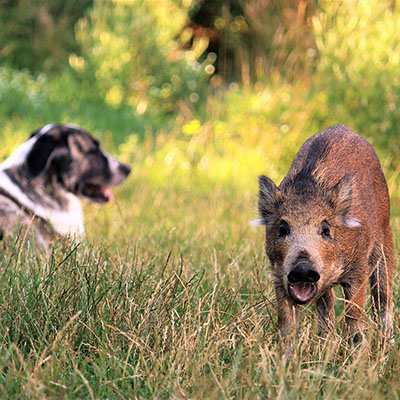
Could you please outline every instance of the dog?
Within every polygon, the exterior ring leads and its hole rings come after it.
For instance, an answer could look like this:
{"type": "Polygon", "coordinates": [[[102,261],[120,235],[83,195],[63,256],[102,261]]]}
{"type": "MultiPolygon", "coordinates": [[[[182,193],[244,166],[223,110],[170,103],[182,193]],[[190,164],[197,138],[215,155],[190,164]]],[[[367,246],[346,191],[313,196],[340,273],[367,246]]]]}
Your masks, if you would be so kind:
{"type": "Polygon", "coordinates": [[[30,136],[10,157],[0,164],[0,228],[3,236],[8,236],[20,228],[26,229],[29,234],[33,233],[38,244],[45,247],[57,236],[69,236],[79,240],[85,236],[84,221],[81,203],[83,198],[96,203],[106,203],[112,199],[112,192],[111,188],[123,182],[131,172],[130,166],[118,161],[101,149],[100,144],[90,133],[76,125],[48,124],[33,132],[30,136]]]}

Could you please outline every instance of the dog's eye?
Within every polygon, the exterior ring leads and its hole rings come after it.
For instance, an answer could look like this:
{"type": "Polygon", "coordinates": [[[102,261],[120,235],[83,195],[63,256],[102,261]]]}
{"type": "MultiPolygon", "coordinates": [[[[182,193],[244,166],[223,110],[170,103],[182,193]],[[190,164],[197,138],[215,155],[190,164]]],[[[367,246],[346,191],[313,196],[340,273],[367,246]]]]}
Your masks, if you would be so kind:
{"type": "Polygon", "coordinates": [[[279,223],[278,230],[278,234],[279,238],[283,238],[289,235],[290,233],[290,227],[288,223],[284,220],[282,219],[279,223]]]}
{"type": "Polygon", "coordinates": [[[91,149],[87,150],[87,154],[98,154],[99,150],[99,148],[97,147],[93,148],[89,148],[91,149]]]}
{"type": "Polygon", "coordinates": [[[321,236],[326,239],[330,239],[331,238],[331,234],[330,227],[327,221],[324,220],[321,225],[321,236]]]}

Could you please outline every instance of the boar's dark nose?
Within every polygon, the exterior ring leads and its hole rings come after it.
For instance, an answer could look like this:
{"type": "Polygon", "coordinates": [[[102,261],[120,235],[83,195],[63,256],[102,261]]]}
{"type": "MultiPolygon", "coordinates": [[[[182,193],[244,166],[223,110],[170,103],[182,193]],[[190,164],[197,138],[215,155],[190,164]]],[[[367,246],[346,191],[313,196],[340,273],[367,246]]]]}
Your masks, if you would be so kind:
{"type": "Polygon", "coordinates": [[[119,166],[119,170],[126,176],[128,176],[129,175],[131,171],[131,167],[130,166],[126,164],[120,163],[119,166]]]}
{"type": "Polygon", "coordinates": [[[311,263],[303,261],[297,264],[293,270],[289,273],[287,278],[290,284],[301,282],[305,282],[316,283],[320,278],[319,273],[313,268],[311,263]]]}

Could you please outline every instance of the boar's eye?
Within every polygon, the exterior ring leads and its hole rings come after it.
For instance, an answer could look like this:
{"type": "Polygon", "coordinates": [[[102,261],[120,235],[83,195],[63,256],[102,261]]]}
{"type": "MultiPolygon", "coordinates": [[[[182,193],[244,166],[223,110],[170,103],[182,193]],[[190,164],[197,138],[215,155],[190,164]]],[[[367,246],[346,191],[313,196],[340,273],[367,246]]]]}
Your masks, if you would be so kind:
{"type": "Polygon", "coordinates": [[[288,223],[284,220],[282,219],[279,223],[278,232],[278,236],[281,238],[283,238],[289,235],[290,233],[290,227],[288,223]]]}
{"type": "Polygon", "coordinates": [[[330,239],[331,237],[330,227],[327,221],[324,220],[321,225],[321,236],[326,239],[330,239]]]}

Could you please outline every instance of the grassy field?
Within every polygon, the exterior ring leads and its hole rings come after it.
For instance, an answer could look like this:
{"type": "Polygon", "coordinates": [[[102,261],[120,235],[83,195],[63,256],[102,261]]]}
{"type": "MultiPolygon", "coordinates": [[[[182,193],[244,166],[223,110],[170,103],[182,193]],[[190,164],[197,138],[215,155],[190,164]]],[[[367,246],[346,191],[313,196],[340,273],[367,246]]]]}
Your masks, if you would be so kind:
{"type": "MultiPolygon", "coordinates": [[[[192,187],[150,186],[139,169],[120,190],[114,203],[103,207],[87,206],[88,243],[57,243],[49,259],[36,255],[32,249],[22,247],[19,241],[1,252],[0,297],[0,369],[0,399],[84,399],[180,398],[373,399],[398,398],[400,391],[399,322],[396,317],[396,343],[385,353],[376,348],[374,325],[367,314],[368,343],[361,351],[350,348],[341,338],[342,320],[338,304],[337,333],[324,342],[316,336],[312,307],[306,307],[291,361],[285,364],[278,338],[271,281],[263,252],[263,232],[249,227],[248,221],[256,215],[256,190],[249,183],[250,190],[239,190],[218,184],[206,191],[196,189],[195,178],[192,187]]],[[[400,224],[397,218],[393,220],[398,254],[400,224]]],[[[398,308],[399,288],[396,282],[396,303],[398,308]]]]}

